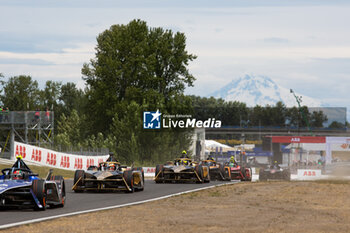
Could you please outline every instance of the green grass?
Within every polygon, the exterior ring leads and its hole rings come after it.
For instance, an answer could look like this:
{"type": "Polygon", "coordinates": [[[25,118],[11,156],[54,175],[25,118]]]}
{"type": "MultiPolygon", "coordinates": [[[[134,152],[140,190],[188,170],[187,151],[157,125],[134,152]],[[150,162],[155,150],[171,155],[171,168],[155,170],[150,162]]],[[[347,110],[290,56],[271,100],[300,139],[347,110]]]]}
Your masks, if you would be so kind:
{"type": "MultiPolygon", "coordinates": [[[[46,177],[50,169],[53,169],[53,175],[60,175],[64,177],[65,178],[73,178],[74,176],[74,171],[65,170],[61,169],[53,168],[44,166],[40,166],[28,165],[28,167],[33,171],[31,172],[39,174],[39,177],[44,178],[46,177]]],[[[0,164],[0,169],[9,168],[13,166],[9,164],[0,164]]]]}

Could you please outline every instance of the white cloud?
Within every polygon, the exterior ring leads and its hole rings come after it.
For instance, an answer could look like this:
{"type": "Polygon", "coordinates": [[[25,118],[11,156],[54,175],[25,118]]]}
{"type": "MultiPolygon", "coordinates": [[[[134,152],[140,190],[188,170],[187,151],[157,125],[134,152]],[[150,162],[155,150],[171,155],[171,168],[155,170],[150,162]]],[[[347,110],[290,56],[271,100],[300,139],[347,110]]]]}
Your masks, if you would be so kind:
{"type": "Polygon", "coordinates": [[[80,64],[83,62],[88,62],[89,58],[93,58],[94,54],[93,49],[95,45],[91,44],[81,44],[74,48],[66,48],[62,49],[62,52],[58,53],[24,53],[4,52],[0,52],[0,59],[36,59],[49,62],[48,63],[59,65],[70,64],[80,64]]]}
{"type": "Polygon", "coordinates": [[[290,87],[308,95],[326,100],[335,105],[339,103],[348,104],[342,99],[350,99],[350,84],[343,80],[349,80],[350,34],[348,27],[350,6],[343,1],[327,2],[314,0],[310,1],[270,1],[253,1],[249,4],[245,1],[220,1],[216,2],[206,1],[199,4],[181,1],[174,3],[166,1],[159,5],[152,1],[149,5],[140,2],[136,4],[111,1],[104,1],[97,7],[93,1],[81,2],[61,1],[55,4],[42,2],[36,5],[24,3],[16,5],[14,1],[9,1],[1,7],[0,24],[0,72],[7,76],[24,74],[31,75],[35,79],[45,80],[49,79],[74,81],[82,87],[81,72],[82,64],[94,57],[94,49],[98,34],[109,28],[113,24],[125,24],[133,19],[138,18],[146,21],[150,27],[162,27],[176,31],[184,32],[187,37],[187,50],[199,56],[190,66],[190,70],[197,78],[194,88],[190,88],[185,92],[204,95],[208,92],[213,92],[232,80],[246,73],[269,76],[283,86],[290,87]]]}

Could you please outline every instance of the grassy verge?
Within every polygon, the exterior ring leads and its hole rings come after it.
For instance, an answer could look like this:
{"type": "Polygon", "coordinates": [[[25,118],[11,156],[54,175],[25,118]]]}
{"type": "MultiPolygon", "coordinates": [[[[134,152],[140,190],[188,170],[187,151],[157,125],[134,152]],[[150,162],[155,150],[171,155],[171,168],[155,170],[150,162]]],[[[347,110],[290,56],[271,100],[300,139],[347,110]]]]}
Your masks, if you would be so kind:
{"type": "MultiPolygon", "coordinates": [[[[29,167],[32,171],[34,173],[38,173],[40,178],[45,178],[48,173],[50,169],[53,169],[53,174],[56,175],[60,175],[64,177],[65,178],[73,178],[74,176],[74,171],[70,171],[61,169],[54,168],[43,166],[38,166],[30,165],[29,167]]],[[[6,164],[0,164],[0,169],[3,170],[1,169],[12,167],[12,165],[6,164]]]]}

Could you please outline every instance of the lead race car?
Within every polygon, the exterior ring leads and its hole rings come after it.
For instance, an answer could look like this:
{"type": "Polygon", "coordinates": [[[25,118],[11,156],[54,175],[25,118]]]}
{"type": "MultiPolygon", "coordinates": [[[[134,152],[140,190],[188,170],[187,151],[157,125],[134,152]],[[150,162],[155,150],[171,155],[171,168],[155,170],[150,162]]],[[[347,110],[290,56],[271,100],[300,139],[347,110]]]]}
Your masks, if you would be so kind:
{"type": "Polygon", "coordinates": [[[17,156],[17,160],[11,168],[2,169],[2,175],[0,175],[0,207],[31,207],[37,210],[45,210],[47,206],[52,206],[63,207],[66,199],[65,184],[64,180],[62,176],[52,176],[52,169],[50,171],[45,179],[40,179],[37,174],[33,173],[30,168],[26,165],[21,156],[17,156]]]}
{"type": "Polygon", "coordinates": [[[197,183],[210,182],[209,166],[203,166],[194,162],[188,158],[179,158],[172,161],[165,163],[167,164],[157,165],[156,168],[155,175],[155,179],[154,179],[156,183],[171,182],[195,182],[197,183]]]}
{"type": "Polygon", "coordinates": [[[90,166],[87,171],[81,170],[76,170],[74,177],[74,184],[72,188],[73,192],[94,191],[120,191],[133,192],[137,190],[141,191],[144,190],[144,172],[141,167],[135,168],[127,168],[127,166],[122,166],[119,162],[115,161],[108,161],[99,163],[99,166],[90,166]]]}

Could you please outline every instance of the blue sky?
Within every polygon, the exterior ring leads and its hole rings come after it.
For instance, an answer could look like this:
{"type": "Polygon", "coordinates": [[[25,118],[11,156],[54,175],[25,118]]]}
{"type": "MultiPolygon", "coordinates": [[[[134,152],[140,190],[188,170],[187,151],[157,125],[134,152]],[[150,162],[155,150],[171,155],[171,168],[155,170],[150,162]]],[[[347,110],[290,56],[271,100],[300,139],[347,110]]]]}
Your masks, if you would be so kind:
{"type": "Polygon", "coordinates": [[[246,73],[268,76],[279,84],[302,94],[319,99],[331,106],[344,106],[350,109],[350,32],[349,28],[350,16],[350,1],[295,0],[291,1],[276,0],[204,1],[169,1],[165,0],[141,1],[106,1],[78,0],[72,1],[62,0],[58,1],[42,0],[38,1],[24,0],[1,0],[0,5],[0,70],[6,77],[23,74],[30,75],[41,83],[50,80],[66,82],[73,81],[83,88],[84,84],[81,78],[81,70],[83,63],[94,57],[94,50],[97,35],[114,24],[125,24],[134,19],[140,19],[146,21],[150,27],[162,27],[176,31],[184,32],[187,37],[187,50],[199,57],[189,67],[196,78],[195,87],[186,89],[186,93],[205,96],[246,73]]]}

